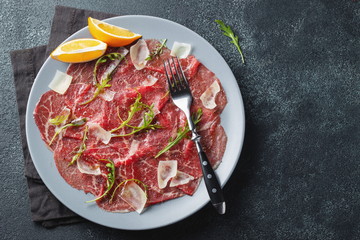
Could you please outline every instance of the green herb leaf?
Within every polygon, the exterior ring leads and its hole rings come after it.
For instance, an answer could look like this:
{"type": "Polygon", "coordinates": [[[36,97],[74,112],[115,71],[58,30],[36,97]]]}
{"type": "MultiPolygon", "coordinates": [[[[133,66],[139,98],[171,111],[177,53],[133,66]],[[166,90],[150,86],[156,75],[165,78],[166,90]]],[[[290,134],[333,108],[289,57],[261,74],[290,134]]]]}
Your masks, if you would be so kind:
{"type": "Polygon", "coordinates": [[[76,119],[69,123],[61,127],[56,130],[54,135],[49,143],[49,145],[50,147],[52,143],[55,139],[60,133],[60,132],[69,127],[76,127],[81,126],[85,124],[87,120],[86,118],[78,118],[80,119],[76,119]]]}
{"type": "Polygon", "coordinates": [[[119,53],[113,52],[115,53],[110,53],[103,56],[96,61],[95,66],[93,72],[93,83],[96,87],[96,89],[92,97],[88,100],[80,104],[83,105],[90,103],[95,99],[96,99],[98,95],[104,91],[106,87],[107,88],[111,87],[111,84],[107,84],[112,80],[112,75],[120,63],[125,57],[119,53]],[[107,75],[98,82],[97,75],[97,71],[99,67],[99,64],[107,62],[108,60],[113,61],[117,61],[111,68],[107,75]]]}
{"type": "Polygon", "coordinates": [[[235,35],[230,26],[226,25],[225,24],[223,21],[219,20],[215,20],[215,22],[219,24],[219,28],[223,31],[223,35],[224,35],[230,38],[231,40],[230,42],[234,44],[236,47],[241,56],[242,62],[244,65],[245,61],[244,56],[240,46],[238,36],[235,35]]]}
{"type": "Polygon", "coordinates": [[[49,123],[53,125],[59,125],[65,122],[67,119],[69,115],[58,115],[60,116],[56,116],[55,118],[49,120],[49,123]]]}
{"type": "Polygon", "coordinates": [[[145,191],[146,199],[148,196],[147,194],[148,186],[141,181],[137,179],[127,179],[123,181],[118,184],[115,188],[113,192],[109,201],[111,203],[114,197],[116,192],[119,187],[127,182],[132,181],[133,181],[138,184],[141,184],[143,187],[145,191]]]}
{"type": "Polygon", "coordinates": [[[166,44],[167,39],[161,39],[163,40],[159,43],[158,43],[156,48],[151,52],[147,58],[144,59],[148,61],[151,60],[157,56],[160,56],[162,54],[164,46],[165,47],[166,47],[165,42],[166,44]]]}
{"type": "Polygon", "coordinates": [[[69,109],[66,107],[64,107],[62,111],[61,111],[59,115],[54,118],[50,119],[49,120],[48,122],[53,125],[59,126],[57,125],[65,124],[69,117],[71,113],[70,109],[69,109]]]}
{"type": "Polygon", "coordinates": [[[115,166],[112,160],[108,159],[99,159],[99,161],[107,162],[106,164],[106,168],[107,166],[109,172],[107,175],[107,188],[105,192],[100,196],[92,200],[88,201],[85,202],[87,203],[94,202],[101,199],[107,195],[112,188],[115,182],[115,166]]]}
{"type": "Polygon", "coordinates": [[[83,134],[82,142],[78,149],[78,150],[74,156],[73,155],[72,160],[68,165],[68,166],[72,165],[74,163],[79,159],[82,154],[86,149],[86,145],[85,143],[88,138],[87,136],[88,130],[88,126],[86,126],[83,134]]]}
{"type": "Polygon", "coordinates": [[[87,104],[91,102],[95,99],[96,99],[99,94],[103,92],[105,88],[111,87],[111,85],[107,83],[112,80],[110,79],[112,78],[108,79],[110,78],[106,79],[103,79],[100,84],[98,83],[96,83],[96,86],[97,88],[94,93],[91,99],[90,99],[85,102],[81,103],[81,105],[83,105],[87,104]]]}
{"type": "Polygon", "coordinates": [[[108,60],[112,61],[116,60],[120,60],[120,61],[126,56],[121,55],[120,53],[114,52],[105,55],[101,57],[96,61],[93,72],[93,78],[94,84],[98,83],[97,78],[97,71],[99,67],[100,63],[104,63],[108,61],[108,60]]]}
{"type": "MultiPolygon", "coordinates": [[[[129,110],[127,119],[120,124],[119,127],[116,128],[111,130],[110,132],[114,132],[126,126],[131,120],[135,114],[137,112],[141,110],[140,102],[141,98],[141,95],[142,94],[138,93],[134,103],[130,106],[130,110],[129,110]]],[[[121,121],[122,119],[120,118],[120,114],[119,117],[121,121]]]]}
{"type": "MultiPolygon", "coordinates": [[[[128,116],[126,120],[121,123],[117,128],[111,130],[110,132],[114,132],[126,126],[133,129],[131,132],[125,134],[117,135],[115,134],[111,136],[114,137],[122,137],[131,135],[144,130],[153,130],[157,128],[160,128],[162,126],[155,124],[151,124],[154,118],[155,118],[155,114],[153,110],[153,106],[150,106],[145,104],[140,101],[141,99],[141,95],[139,92],[134,102],[130,107],[130,111],[128,112],[128,116]],[[137,112],[142,110],[145,110],[143,117],[142,125],[140,126],[135,126],[129,125],[129,123],[135,114],[137,112]]],[[[121,120],[120,116],[119,117],[121,120]]]]}
{"type": "MultiPolygon", "coordinates": [[[[188,124],[183,128],[179,128],[176,136],[175,139],[170,139],[170,140],[166,147],[159,151],[155,157],[156,158],[157,158],[161,155],[169,150],[174,146],[180,142],[181,140],[185,138],[190,131],[188,124]]],[[[199,108],[196,113],[196,114],[192,116],[193,121],[196,126],[200,121],[202,116],[202,109],[199,108]]]]}

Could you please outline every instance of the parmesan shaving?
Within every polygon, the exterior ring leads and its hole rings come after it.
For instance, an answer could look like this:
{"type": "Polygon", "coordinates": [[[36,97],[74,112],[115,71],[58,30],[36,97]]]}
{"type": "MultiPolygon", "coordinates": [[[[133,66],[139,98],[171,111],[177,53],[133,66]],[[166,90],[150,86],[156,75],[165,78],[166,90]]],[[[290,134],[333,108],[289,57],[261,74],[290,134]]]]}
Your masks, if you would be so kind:
{"type": "Polygon", "coordinates": [[[220,92],[220,87],[217,81],[215,80],[210,86],[208,89],[206,89],[200,97],[200,101],[201,100],[204,107],[208,109],[214,109],[217,105],[215,101],[217,93],[220,92]]]}
{"type": "Polygon", "coordinates": [[[103,91],[103,92],[99,94],[99,97],[106,101],[111,101],[113,100],[116,93],[116,92],[109,90],[105,91],[103,91]]]}
{"type": "Polygon", "coordinates": [[[57,70],[54,77],[48,86],[48,87],[54,91],[60,94],[64,94],[66,92],[70,85],[72,80],[72,76],[58,70],[57,70]]]}
{"type": "Polygon", "coordinates": [[[130,57],[136,69],[139,70],[143,69],[146,66],[147,62],[146,58],[149,56],[150,52],[145,41],[146,40],[140,39],[136,44],[130,47],[130,57]]]}
{"type": "Polygon", "coordinates": [[[158,105],[160,105],[161,97],[157,96],[159,97],[154,98],[153,109],[154,114],[156,115],[160,113],[160,109],[159,111],[160,106],[158,105]]]}
{"type": "Polygon", "coordinates": [[[90,165],[80,158],[75,162],[77,162],[77,166],[79,171],[82,173],[92,175],[100,175],[101,173],[100,167],[99,164],[90,165]]]}
{"type": "Polygon", "coordinates": [[[158,168],[158,185],[160,189],[162,189],[166,187],[168,182],[171,178],[175,177],[177,173],[177,161],[175,160],[169,160],[167,161],[159,161],[158,168]]]}
{"type": "Polygon", "coordinates": [[[110,142],[111,138],[111,133],[102,128],[98,123],[92,123],[90,122],[88,123],[89,129],[92,135],[94,135],[97,139],[101,140],[104,144],[108,144],[110,142]]]}
{"type": "Polygon", "coordinates": [[[131,143],[128,154],[128,156],[131,156],[135,154],[138,149],[140,142],[141,141],[133,140],[131,143]]]}
{"type": "Polygon", "coordinates": [[[179,171],[178,170],[176,176],[172,179],[170,183],[170,187],[172,187],[189,183],[192,180],[194,180],[194,177],[186,173],[179,171]]]}
{"type": "Polygon", "coordinates": [[[180,43],[175,41],[172,48],[170,55],[173,56],[177,56],[179,58],[186,58],[190,53],[191,49],[191,45],[186,43],[180,43]]]}
{"type": "Polygon", "coordinates": [[[158,80],[159,79],[151,75],[147,75],[147,78],[144,80],[142,85],[145,86],[151,86],[155,84],[158,80]]]}
{"type": "Polygon", "coordinates": [[[127,181],[129,182],[126,182],[120,194],[120,197],[126,202],[140,214],[143,212],[147,199],[146,193],[143,191],[139,185],[132,181],[127,181]]]}

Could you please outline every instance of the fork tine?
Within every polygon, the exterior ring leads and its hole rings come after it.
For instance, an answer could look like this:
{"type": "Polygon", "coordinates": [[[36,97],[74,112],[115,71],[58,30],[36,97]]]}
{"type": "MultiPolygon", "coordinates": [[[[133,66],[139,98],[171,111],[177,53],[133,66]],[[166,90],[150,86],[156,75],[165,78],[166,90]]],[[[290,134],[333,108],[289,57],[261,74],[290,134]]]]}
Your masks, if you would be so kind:
{"type": "Polygon", "coordinates": [[[166,77],[169,87],[170,92],[173,93],[174,91],[174,85],[172,80],[170,79],[168,67],[169,69],[170,67],[170,71],[171,73],[171,69],[169,60],[168,59],[164,61],[163,59],[163,62],[164,68],[166,76],[166,77]]]}
{"type": "Polygon", "coordinates": [[[180,81],[183,87],[185,88],[189,88],[189,84],[187,78],[186,78],[181,66],[180,62],[178,58],[179,57],[175,57],[175,58],[177,61],[177,66],[176,70],[177,74],[181,80],[180,81]]]}
{"type": "Polygon", "coordinates": [[[164,60],[163,59],[163,63],[167,80],[171,93],[177,93],[175,92],[185,91],[189,90],[189,84],[187,79],[181,67],[179,59],[176,57],[171,57],[171,58],[164,60]]]}
{"type": "MultiPolygon", "coordinates": [[[[174,59],[176,58],[174,57],[172,58],[170,59],[172,59],[173,67],[175,70],[176,75],[177,79],[176,79],[179,84],[179,85],[178,89],[182,89],[181,90],[185,88],[184,83],[184,82],[181,75],[179,71],[179,66],[176,64],[174,59]]],[[[179,64],[179,61],[178,62],[179,64]]]]}
{"type": "Polygon", "coordinates": [[[176,65],[173,59],[174,58],[172,58],[171,57],[172,63],[171,65],[170,60],[168,60],[170,65],[169,64],[173,80],[175,86],[175,90],[178,91],[180,90],[179,86],[178,86],[180,82],[179,74],[177,74],[177,72],[176,65]],[[174,74],[173,68],[174,69],[176,74],[174,74]]]}

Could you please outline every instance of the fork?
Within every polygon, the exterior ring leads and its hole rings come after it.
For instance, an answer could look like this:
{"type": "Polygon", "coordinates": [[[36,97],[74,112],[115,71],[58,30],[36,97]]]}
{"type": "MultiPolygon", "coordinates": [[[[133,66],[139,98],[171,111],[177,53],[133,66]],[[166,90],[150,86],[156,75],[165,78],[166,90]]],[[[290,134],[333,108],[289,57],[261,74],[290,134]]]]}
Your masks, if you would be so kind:
{"type": "Polygon", "coordinates": [[[226,209],[223,195],[221,187],[213,169],[200,143],[201,136],[197,133],[195,126],[190,114],[190,109],[193,99],[190,89],[188,81],[182,69],[178,57],[173,57],[164,61],[163,61],[165,72],[166,77],[168,82],[170,94],[174,104],[183,111],[187,119],[190,131],[192,132],[191,140],[195,143],[196,147],[199,157],[205,184],[212,204],[215,208],[219,214],[224,214],[226,209]]]}

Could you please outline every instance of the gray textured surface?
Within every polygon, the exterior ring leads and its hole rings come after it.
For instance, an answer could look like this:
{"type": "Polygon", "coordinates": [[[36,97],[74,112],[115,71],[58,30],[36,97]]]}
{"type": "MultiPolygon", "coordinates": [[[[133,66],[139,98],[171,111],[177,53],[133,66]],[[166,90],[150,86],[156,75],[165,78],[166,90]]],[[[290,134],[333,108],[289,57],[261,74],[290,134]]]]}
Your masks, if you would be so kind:
{"type": "Polygon", "coordinates": [[[2,193],[0,208],[0,238],[5,239],[138,239],[153,236],[160,238],[195,239],[357,239],[360,235],[360,149],[359,145],[360,87],[360,2],[352,0],[308,0],[298,1],[276,0],[208,1],[118,1],[44,1],[18,1],[2,0],[0,6],[1,58],[5,61],[1,64],[0,113],[1,117],[0,134],[0,189],[2,193]],[[9,51],[47,44],[54,8],[57,4],[119,14],[143,14],[166,18],[187,26],[208,40],[223,55],[237,78],[245,103],[247,124],[245,142],[240,162],[224,190],[225,196],[228,201],[228,213],[220,218],[209,205],[186,220],[160,229],[140,232],[122,231],[106,228],[89,222],[47,230],[31,221],[25,180],[23,176],[22,156],[15,96],[9,51]],[[240,38],[247,64],[243,66],[236,51],[220,33],[213,19],[221,19],[231,25],[240,38]]]}

